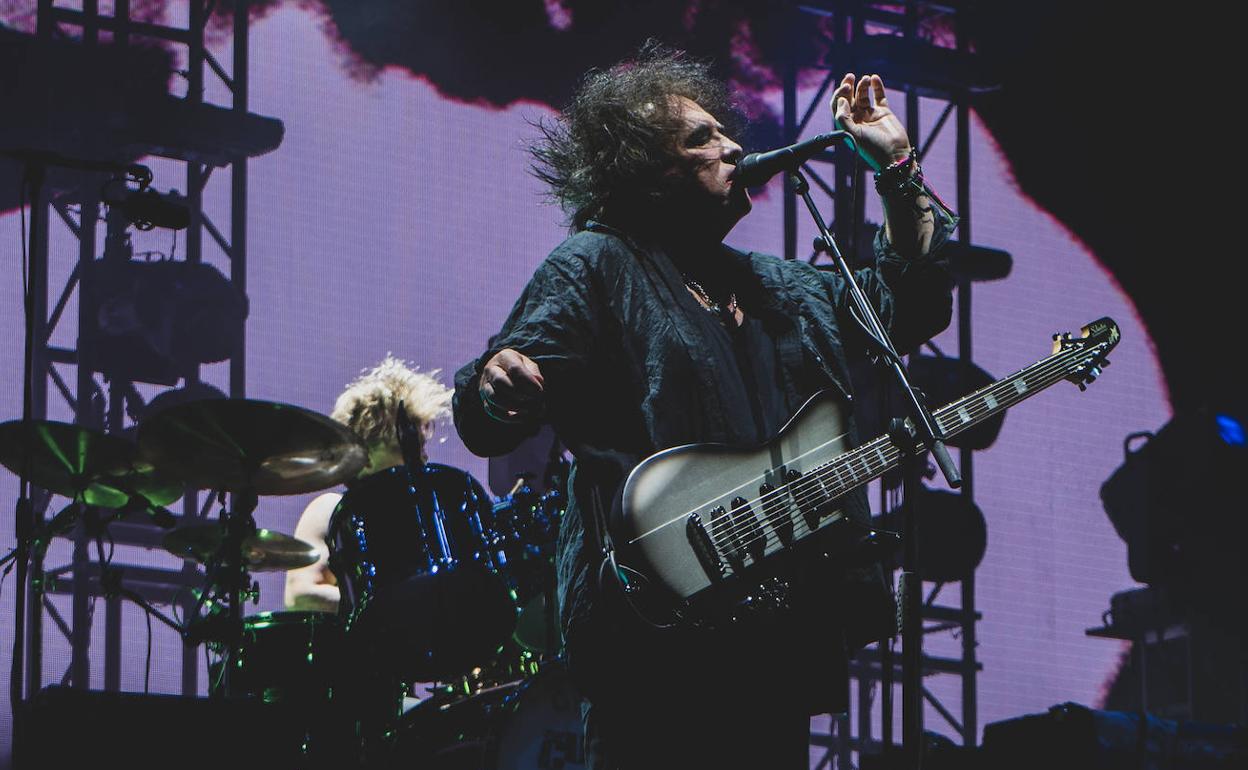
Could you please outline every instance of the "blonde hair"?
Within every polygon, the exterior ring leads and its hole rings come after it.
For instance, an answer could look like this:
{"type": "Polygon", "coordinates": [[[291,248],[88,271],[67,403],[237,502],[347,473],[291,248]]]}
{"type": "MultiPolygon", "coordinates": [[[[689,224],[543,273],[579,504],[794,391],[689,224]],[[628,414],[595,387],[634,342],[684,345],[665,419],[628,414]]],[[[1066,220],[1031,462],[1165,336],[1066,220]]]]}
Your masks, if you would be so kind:
{"type": "Polygon", "coordinates": [[[419,427],[424,438],[428,439],[432,433],[434,423],[450,414],[453,391],[434,378],[441,370],[435,369],[427,374],[414,371],[407,363],[388,354],[380,363],[371,369],[364,370],[360,376],[348,385],[336,401],[330,417],[349,427],[368,444],[382,443],[388,446],[398,446],[397,429],[395,417],[400,401],[411,421],[419,427]]]}

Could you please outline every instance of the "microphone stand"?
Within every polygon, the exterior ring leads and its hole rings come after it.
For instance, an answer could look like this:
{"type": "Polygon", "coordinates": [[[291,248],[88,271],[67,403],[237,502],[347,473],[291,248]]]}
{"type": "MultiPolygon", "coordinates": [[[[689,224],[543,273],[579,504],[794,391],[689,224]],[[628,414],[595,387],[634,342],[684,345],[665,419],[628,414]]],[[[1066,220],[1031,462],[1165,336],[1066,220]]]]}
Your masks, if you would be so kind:
{"type": "Polygon", "coordinates": [[[917,545],[918,491],[921,486],[922,454],[929,450],[950,487],[957,488],[961,485],[960,473],[953,464],[943,440],[943,435],[920,394],[912,385],[902,361],[872,304],[854,279],[852,271],[837,246],[809,192],[809,184],[797,168],[788,171],[794,192],[801,196],[818,229],[817,247],[831,257],[838,272],[846,284],[851,313],[861,325],[874,352],[874,363],[888,370],[906,397],[909,419],[893,418],[889,430],[890,439],[903,454],[904,488],[902,511],[904,548],[900,584],[902,599],[902,744],[905,763],[915,770],[920,770],[922,762],[923,719],[922,698],[922,582],[919,572],[919,555],[917,545]]]}

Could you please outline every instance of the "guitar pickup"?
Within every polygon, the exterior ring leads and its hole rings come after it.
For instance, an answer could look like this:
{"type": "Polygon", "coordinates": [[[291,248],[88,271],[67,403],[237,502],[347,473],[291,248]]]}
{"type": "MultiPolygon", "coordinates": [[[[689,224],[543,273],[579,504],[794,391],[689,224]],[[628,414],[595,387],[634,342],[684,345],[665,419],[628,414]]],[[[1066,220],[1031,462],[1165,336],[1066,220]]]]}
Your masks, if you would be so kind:
{"type": "Polygon", "coordinates": [[[782,493],[777,494],[773,486],[765,483],[759,487],[760,506],[762,510],[763,516],[777,534],[781,543],[787,547],[792,545],[794,541],[793,523],[789,515],[789,500],[782,493]]]}
{"type": "Polygon", "coordinates": [[[686,532],[690,545],[704,571],[712,581],[724,578],[727,573],[727,567],[721,558],[700,517],[697,513],[691,513],[687,519],[686,532]]]}
{"type": "Polygon", "coordinates": [[[822,483],[815,477],[805,477],[798,471],[791,469],[785,475],[786,486],[793,501],[807,524],[809,531],[813,532],[818,528],[821,517],[831,502],[831,498],[827,493],[822,483]]]}
{"type": "Polygon", "coordinates": [[[742,497],[735,497],[731,503],[732,512],[730,518],[734,540],[739,550],[749,554],[757,562],[764,558],[766,551],[767,539],[748,501],[742,497]]]}

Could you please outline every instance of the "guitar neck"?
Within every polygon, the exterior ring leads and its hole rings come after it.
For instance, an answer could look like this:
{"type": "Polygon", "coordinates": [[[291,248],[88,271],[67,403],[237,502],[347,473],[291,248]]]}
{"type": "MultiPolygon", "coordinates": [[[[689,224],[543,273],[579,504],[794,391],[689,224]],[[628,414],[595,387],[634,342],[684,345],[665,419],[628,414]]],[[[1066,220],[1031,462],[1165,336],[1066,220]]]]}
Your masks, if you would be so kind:
{"type": "MultiPolygon", "coordinates": [[[[975,426],[1068,377],[1074,369],[1094,355],[1096,349],[1076,348],[1061,351],[996,382],[937,409],[932,415],[940,432],[947,438],[975,426]]],[[[840,496],[884,474],[900,464],[903,453],[886,434],[869,441],[814,470],[831,496],[840,496]]]]}

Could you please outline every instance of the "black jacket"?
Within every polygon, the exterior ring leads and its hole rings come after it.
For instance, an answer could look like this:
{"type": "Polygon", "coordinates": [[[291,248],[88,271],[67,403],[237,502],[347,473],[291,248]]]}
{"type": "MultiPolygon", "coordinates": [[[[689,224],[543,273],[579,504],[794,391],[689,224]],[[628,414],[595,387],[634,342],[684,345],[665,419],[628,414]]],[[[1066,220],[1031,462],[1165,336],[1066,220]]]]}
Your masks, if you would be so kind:
{"type": "MultiPolygon", "coordinates": [[[[569,502],[559,534],[558,566],[561,619],[569,639],[595,605],[598,555],[593,544],[586,548],[585,513],[592,490],[609,504],[632,466],[657,450],[692,442],[740,442],[725,414],[716,372],[727,363],[713,359],[692,314],[705,313],[686,289],[680,272],[662,249],[602,224],[595,223],[568,238],[541,264],[485,353],[456,373],[454,421],[465,446],[480,456],[506,454],[538,427],[497,422],[484,413],[477,389],[481,368],[496,351],[511,347],[535,360],[543,372],[547,407],[541,419],[550,423],[575,458],[569,502]]],[[[863,339],[844,315],[845,285],[838,275],[807,264],[723,247],[723,270],[730,271],[743,309],[761,320],[768,335],[775,340],[780,384],[790,415],[815,392],[829,387],[848,401],[852,392],[847,362],[865,353],[863,339]]],[[[938,252],[955,225],[943,217],[928,257],[904,261],[879,234],[875,241],[876,266],[857,271],[857,281],[875,305],[900,351],[910,350],[948,325],[951,305],[950,280],[938,252]]],[[[851,516],[868,517],[865,494],[860,491],[849,507],[851,516]]],[[[881,635],[879,627],[854,634],[857,645],[881,635]]]]}

